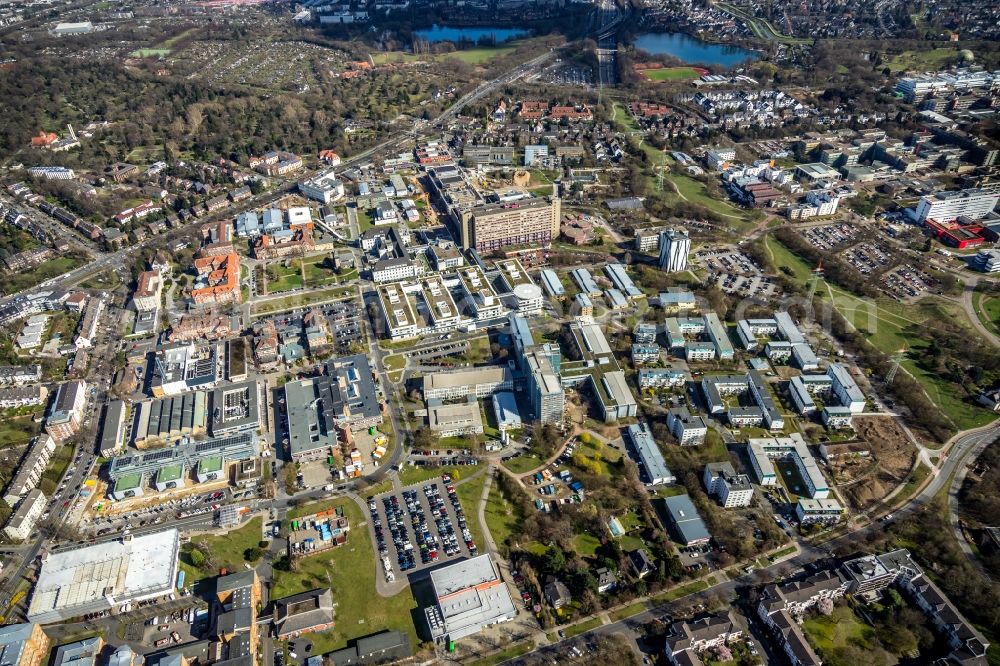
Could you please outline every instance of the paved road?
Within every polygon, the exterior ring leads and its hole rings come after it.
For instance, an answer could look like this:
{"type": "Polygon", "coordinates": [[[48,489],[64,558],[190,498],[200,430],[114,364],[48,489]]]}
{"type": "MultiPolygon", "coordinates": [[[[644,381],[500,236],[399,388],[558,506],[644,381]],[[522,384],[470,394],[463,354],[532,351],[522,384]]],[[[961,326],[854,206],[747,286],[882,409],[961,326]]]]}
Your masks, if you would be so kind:
{"type": "Polygon", "coordinates": [[[966,284],[959,302],[965,311],[968,318],[973,325],[984,338],[995,346],[1000,347],[1000,336],[997,335],[983,324],[979,317],[975,307],[973,298],[974,290],[974,285],[966,284]]]}

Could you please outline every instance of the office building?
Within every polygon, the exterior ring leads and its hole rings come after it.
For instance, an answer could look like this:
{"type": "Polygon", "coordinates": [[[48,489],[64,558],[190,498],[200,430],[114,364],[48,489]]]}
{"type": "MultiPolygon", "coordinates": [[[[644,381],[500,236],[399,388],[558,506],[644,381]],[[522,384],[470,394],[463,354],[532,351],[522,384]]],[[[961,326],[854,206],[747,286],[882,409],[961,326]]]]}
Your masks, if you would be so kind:
{"type": "Polygon", "coordinates": [[[455,641],[474,634],[491,625],[511,620],[518,615],[507,586],[500,577],[490,555],[485,554],[432,570],[430,577],[435,603],[425,609],[426,620],[433,640],[437,643],[455,641]]]}
{"type": "Polygon", "coordinates": [[[354,645],[325,654],[331,666],[353,666],[386,664],[404,660],[411,656],[412,650],[407,633],[391,630],[357,639],[354,645]]]}
{"type": "Polygon", "coordinates": [[[156,351],[151,360],[152,368],[148,389],[150,394],[157,398],[176,395],[186,391],[212,389],[223,377],[223,369],[217,344],[188,342],[162,348],[156,351]]]}
{"type": "Polygon", "coordinates": [[[514,393],[507,391],[503,391],[492,394],[491,402],[499,431],[503,432],[507,430],[518,429],[522,427],[522,419],[517,404],[514,393]]]}
{"type": "Polygon", "coordinates": [[[532,413],[535,419],[542,423],[558,423],[562,422],[565,410],[565,393],[559,375],[553,367],[551,357],[540,350],[533,350],[525,354],[525,359],[531,403],[532,413]]]}
{"type": "Polygon", "coordinates": [[[474,249],[483,254],[510,246],[525,245],[548,245],[558,237],[561,217],[561,200],[557,197],[545,198],[534,198],[507,203],[487,204],[479,205],[461,213],[460,240],[463,249],[474,249]]]}
{"type": "Polygon", "coordinates": [[[687,233],[681,230],[669,229],[662,231],[659,244],[660,252],[659,266],[667,272],[679,272],[687,269],[688,256],[691,250],[691,242],[687,233]]]}
{"type": "Polygon", "coordinates": [[[715,498],[724,508],[745,507],[751,504],[753,496],[753,489],[748,476],[736,473],[731,463],[727,462],[708,463],[703,472],[703,481],[708,495],[715,498]]]}
{"type": "Polygon", "coordinates": [[[634,249],[641,252],[650,252],[659,249],[660,245],[662,230],[658,229],[636,229],[634,236],[634,249]]]}
{"type": "Polygon", "coordinates": [[[86,383],[81,380],[75,380],[60,385],[45,421],[45,429],[49,436],[58,443],[62,443],[78,432],[83,418],[83,414],[86,403],[87,389],[86,383]]]}
{"type": "Polygon", "coordinates": [[[106,405],[103,411],[102,422],[102,429],[98,445],[100,454],[105,457],[110,457],[114,455],[121,449],[123,442],[126,408],[125,403],[120,400],[113,400],[106,405]]]}
{"type": "Polygon", "coordinates": [[[338,441],[338,429],[350,428],[355,431],[382,423],[382,413],[376,385],[367,356],[357,355],[332,359],[326,366],[326,373],[317,377],[285,383],[285,407],[288,419],[289,453],[296,461],[320,459],[327,456],[338,441]]]}
{"type": "Polygon", "coordinates": [[[972,262],[972,267],[980,272],[991,273],[1000,272],[1000,250],[990,249],[985,250],[980,250],[974,258],[972,262]]]}
{"type": "Polygon", "coordinates": [[[258,634],[257,610],[261,602],[261,583],[255,571],[253,569],[216,577],[215,596],[212,602],[212,635],[218,640],[220,661],[215,662],[227,666],[253,666],[257,648],[258,634]]]}
{"type": "Polygon", "coordinates": [[[646,484],[651,486],[676,482],[676,478],[669,469],[658,446],[653,437],[651,432],[646,424],[634,424],[629,426],[627,432],[646,484]]]}
{"type": "Polygon", "coordinates": [[[27,614],[30,620],[42,623],[50,623],[108,609],[112,606],[161,596],[173,590],[177,579],[179,547],[179,532],[175,528],[149,534],[124,536],[116,540],[79,548],[68,548],[49,553],[42,564],[38,580],[33,591],[27,614]]]}
{"type": "MultiPolygon", "coordinates": [[[[137,453],[129,451],[112,459],[108,468],[108,474],[113,484],[111,491],[112,498],[117,499],[141,495],[144,479],[158,476],[163,468],[195,469],[205,458],[222,457],[225,462],[236,462],[254,458],[258,455],[257,434],[252,429],[221,437],[204,439],[189,438],[171,447],[137,453]]],[[[164,478],[170,475],[165,473],[164,478]]]]}
{"type": "Polygon", "coordinates": [[[425,400],[437,399],[446,400],[462,399],[470,395],[480,399],[488,397],[498,392],[513,390],[513,376],[509,366],[486,366],[433,373],[424,375],[422,391],[425,400]]]}
{"type": "Polygon", "coordinates": [[[939,223],[945,223],[952,222],[961,217],[973,220],[985,217],[995,209],[1000,198],[1000,188],[970,188],[962,190],[948,191],[923,196],[918,203],[916,209],[916,222],[923,223],[929,220],[939,223]]]}
{"type": "Polygon", "coordinates": [[[468,395],[463,402],[444,403],[441,399],[433,399],[427,400],[427,417],[429,427],[432,433],[439,437],[460,437],[484,433],[484,428],[479,404],[474,395],[468,395]]]}
{"type": "Polygon", "coordinates": [[[332,170],[315,177],[298,182],[299,191],[306,197],[326,204],[331,202],[344,196],[345,191],[343,182],[336,178],[332,170]]]}

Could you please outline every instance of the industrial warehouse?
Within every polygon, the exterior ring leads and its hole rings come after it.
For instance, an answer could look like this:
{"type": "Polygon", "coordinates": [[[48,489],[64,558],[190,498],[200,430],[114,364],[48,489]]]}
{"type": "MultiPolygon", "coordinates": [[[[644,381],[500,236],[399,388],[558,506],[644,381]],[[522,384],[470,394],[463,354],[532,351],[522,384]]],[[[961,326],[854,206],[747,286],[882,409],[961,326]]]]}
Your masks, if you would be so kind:
{"type": "Polygon", "coordinates": [[[61,550],[45,557],[27,612],[30,621],[46,624],[108,609],[120,604],[154,598],[173,591],[177,575],[180,534],[175,528],[141,536],[125,536],[118,540],[81,548],[61,550]]]}

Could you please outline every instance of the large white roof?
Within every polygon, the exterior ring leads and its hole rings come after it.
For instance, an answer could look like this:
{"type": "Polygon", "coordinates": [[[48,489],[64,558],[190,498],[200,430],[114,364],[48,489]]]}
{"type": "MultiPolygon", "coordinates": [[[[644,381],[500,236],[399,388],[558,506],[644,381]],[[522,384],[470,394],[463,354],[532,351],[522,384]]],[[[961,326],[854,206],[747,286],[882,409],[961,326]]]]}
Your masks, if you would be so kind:
{"type": "Polygon", "coordinates": [[[29,617],[79,606],[107,597],[113,602],[121,602],[173,589],[178,565],[179,533],[175,528],[160,532],[134,537],[130,540],[105,542],[83,548],[60,551],[49,555],[42,566],[29,609],[29,617]]]}

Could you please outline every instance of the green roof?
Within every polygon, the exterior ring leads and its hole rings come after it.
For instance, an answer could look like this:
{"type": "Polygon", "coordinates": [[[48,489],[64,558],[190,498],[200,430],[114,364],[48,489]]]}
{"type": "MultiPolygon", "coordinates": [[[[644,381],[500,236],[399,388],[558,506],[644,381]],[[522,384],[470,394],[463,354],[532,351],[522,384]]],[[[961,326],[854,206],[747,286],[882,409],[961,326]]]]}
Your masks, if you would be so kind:
{"type": "Polygon", "coordinates": [[[114,488],[115,492],[122,492],[135,489],[141,486],[142,482],[142,474],[137,472],[131,474],[127,474],[120,477],[115,481],[114,488]]]}
{"type": "Polygon", "coordinates": [[[183,465],[179,464],[169,465],[162,468],[157,472],[156,479],[158,483],[164,483],[179,480],[183,474],[183,465]]]}
{"type": "Polygon", "coordinates": [[[221,471],[223,464],[223,458],[220,454],[215,456],[211,456],[201,459],[198,463],[198,471],[201,473],[208,473],[221,471]]]}

